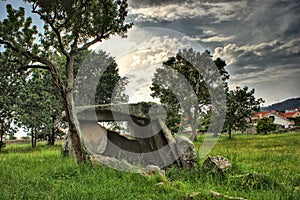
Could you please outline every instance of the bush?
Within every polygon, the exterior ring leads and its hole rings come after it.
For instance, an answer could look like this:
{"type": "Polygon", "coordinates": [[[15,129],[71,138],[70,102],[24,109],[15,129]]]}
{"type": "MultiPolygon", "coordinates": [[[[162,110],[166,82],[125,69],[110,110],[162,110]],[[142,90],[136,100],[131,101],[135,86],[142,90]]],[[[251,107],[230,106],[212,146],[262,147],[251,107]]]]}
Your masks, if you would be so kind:
{"type": "Polygon", "coordinates": [[[262,133],[266,134],[268,133],[276,130],[276,124],[274,124],[272,119],[270,118],[264,117],[266,118],[259,119],[257,124],[256,129],[257,133],[262,133]]]}

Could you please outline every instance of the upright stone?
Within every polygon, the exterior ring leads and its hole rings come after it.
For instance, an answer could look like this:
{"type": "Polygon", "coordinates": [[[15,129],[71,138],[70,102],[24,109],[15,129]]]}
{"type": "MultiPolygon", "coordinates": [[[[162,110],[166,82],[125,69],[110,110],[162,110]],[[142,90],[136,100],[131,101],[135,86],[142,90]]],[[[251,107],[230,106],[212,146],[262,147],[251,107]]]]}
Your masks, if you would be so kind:
{"type": "Polygon", "coordinates": [[[182,166],[183,169],[192,169],[197,168],[198,164],[197,163],[197,159],[196,150],[194,145],[193,142],[186,137],[182,136],[175,138],[178,152],[182,166]]]}

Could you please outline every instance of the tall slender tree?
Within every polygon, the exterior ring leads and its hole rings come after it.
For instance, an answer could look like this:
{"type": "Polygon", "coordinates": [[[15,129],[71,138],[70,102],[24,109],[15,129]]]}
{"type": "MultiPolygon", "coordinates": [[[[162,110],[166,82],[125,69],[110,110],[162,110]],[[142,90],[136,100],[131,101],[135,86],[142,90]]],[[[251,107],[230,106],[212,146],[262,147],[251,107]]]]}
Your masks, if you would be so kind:
{"type": "Polygon", "coordinates": [[[31,61],[29,64],[21,66],[20,70],[27,70],[33,68],[38,68],[50,71],[54,82],[58,90],[61,95],[69,126],[71,140],[78,162],[86,162],[86,155],[80,137],[78,121],[76,114],[73,95],[74,83],[74,62],[79,53],[86,50],[91,46],[108,38],[112,35],[118,34],[123,35],[132,25],[132,23],[125,24],[125,18],[127,15],[127,7],[128,5],[126,0],[100,0],[80,1],[76,0],[66,1],[54,0],[56,1],[34,0],[26,0],[26,2],[31,3],[32,7],[31,13],[38,15],[44,24],[43,31],[39,33],[37,27],[33,25],[31,17],[25,18],[25,8],[20,8],[17,10],[13,9],[11,5],[7,5],[7,18],[0,22],[0,42],[6,50],[11,49],[19,59],[14,60],[17,62],[21,59],[25,58],[31,61]],[[56,52],[64,56],[65,63],[64,72],[66,78],[64,82],[62,79],[62,74],[57,65],[50,60],[52,52],[56,52]]]}

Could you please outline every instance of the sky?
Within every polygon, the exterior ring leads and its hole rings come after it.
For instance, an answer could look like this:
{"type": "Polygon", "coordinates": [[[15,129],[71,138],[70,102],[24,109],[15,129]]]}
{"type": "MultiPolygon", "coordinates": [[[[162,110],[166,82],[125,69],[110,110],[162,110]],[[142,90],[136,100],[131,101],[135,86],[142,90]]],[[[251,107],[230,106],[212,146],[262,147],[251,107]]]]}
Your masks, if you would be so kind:
{"type": "MultiPolygon", "coordinates": [[[[237,86],[246,86],[256,89],[256,97],[261,97],[266,101],[264,105],[269,105],[289,98],[300,97],[300,33],[300,0],[244,0],[240,1],[226,0],[190,0],[186,1],[172,0],[129,0],[129,14],[126,21],[135,23],[133,29],[128,32],[127,38],[113,37],[107,41],[94,46],[93,49],[103,49],[115,57],[120,68],[121,75],[129,77],[129,84],[126,91],[130,96],[131,102],[138,101],[151,101],[149,86],[155,70],[167,58],[176,54],[180,48],[192,48],[198,51],[209,50],[215,59],[219,57],[226,61],[230,79],[229,84],[232,90],[237,86]]],[[[3,20],[3,11],[6,3],[10,2],[17,6],[23,5],[22,1],[13,0],[0,3],[0,16],[3,20]]],[[[33,18],[36,23],[40,23],[37,18],[33,18]]]]}
{"type": "MultiPolygon", "coordinates": [[[[185,1],[173,0],[129,0],[129,15],[127,20],[134,23],[134,29],[128,33],[128,38],[124,40],[119,38],[109,41],[99,46],[119,58],[120,52],[119,45],[126,47],[128,51],[141,46],[146,49],[149,47],[159,49],[155,54],[159,61],[165,60],[169,56],[175,55],[177,48],[188,47],[184,45],[175,45],[173,39],[178,41],[179,38],[197,43],[204,49],[210,50],[215,59],[219,57],[226,61],[230,79],[229,83],[231,90],[238,86],[247,86],[256,90],[256,96],[265,99],[265,105],[269,105],[286,99],[300,96],[300,0],[262,0],[258,1],[250,0],[235,1],[229,0],[208,0],[204,1],[194,0],[185,1]],[[157,38],[148,35],[159,30],[164,37],[157,38]],[[177,33],[185,36],[172,36],[177,33]],[[137,39],[143,39],[143,42],[138,42],[137,39]],[[163,56],[161,52],[167,52],[163,56]]],[[[159,63],[146,62],[149,53],[142,55],[142,51],[138,49],[139,59],[145,61],[148,65],[144,67],[144,72],[150,74],[159,63]],[[149,68],[149,63],[156,66],[149,68]]],[[[149,83],[149,76],[139,77],[138,87],[143,82],[145,88],[149,83]]],[[[117,59],[119,65],[126,66],[126,63],[117,59]]],[[[134,77],[136,71],[131,68],[134,77]]],[[[150,60],[155,60],[153,55],[150,60]]]]}
{"type": "Polygon", "coordinates": [[[289,98],[300,96],[300,0],[287,0],[283,1],[275,0],[246,1],[214,0],[201,1],[197,0],[184,1],[174,0],[169,0],[165,1],[155,0],[148,1],[130,0],[130,17],[134,22],[136,27],[158,27],[165,28],[180,32],[194,39],[204,48],[209,50],[215,57],[219,57],[225,60],[227,64],[227,69],[231,75],[230,80],[230,84],[231,88],[245,85],[256,89],[256,96],[261,97],[266,100],[266,105],[289,98]]]}

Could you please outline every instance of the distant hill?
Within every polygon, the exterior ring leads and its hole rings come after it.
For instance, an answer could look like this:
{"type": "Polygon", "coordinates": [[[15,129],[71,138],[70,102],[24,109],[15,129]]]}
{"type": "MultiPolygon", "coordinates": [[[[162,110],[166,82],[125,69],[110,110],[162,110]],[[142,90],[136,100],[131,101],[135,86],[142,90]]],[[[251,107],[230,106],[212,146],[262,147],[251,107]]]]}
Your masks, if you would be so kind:
{"type": "Polygon", "coordinates": [[[293,98],[286,100],[282,102],[276,103],[266,107],[262,107],[261,110],[262,111],[269,111],[274,110],[283,112],[284,111],[289,108],[299,108],[300,106],[300,97],[296,98],[293,98]]]}

